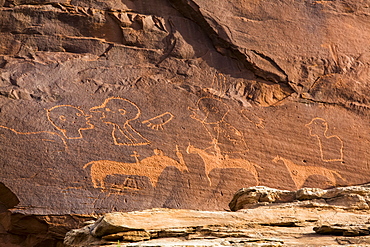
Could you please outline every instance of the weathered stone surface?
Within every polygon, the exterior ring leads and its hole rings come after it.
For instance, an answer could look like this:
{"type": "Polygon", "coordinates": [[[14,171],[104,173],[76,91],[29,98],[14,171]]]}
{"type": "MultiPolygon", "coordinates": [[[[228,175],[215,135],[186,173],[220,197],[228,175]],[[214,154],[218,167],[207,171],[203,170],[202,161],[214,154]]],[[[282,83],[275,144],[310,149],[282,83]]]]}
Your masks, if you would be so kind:
{"type": "Polygon", "coordinates": [[[295,202],[281,202],[279,203],[268,203],[236,212],[182,210],[176,209],[154,209],[134,212],[118,213],[108,213],[94,223],[81,229],[70,231],[66,236],[64,243],[68,246],[115,246],[119,242],[121,246],[338,246],[338,242],[345,245],[346,237],[338,238],[338,236],[352,236],[348,243],[367,243],[365,238],[360,236],[369,235],[369,210],[359,209],[344,206],[339,208],[323,206],[309,207],[303,207],[295,202]]]}
{"type": "Polygon", "coordinates": [[[321,198],[328,192],[324,190],[319,188],[303,188],[298,190],[295,193],[295,198],[298,200],[309,200],[321,198]]]}
{"type": "MultiPolygon", "coordinates": [[[[299,93],[307,93],[311,100],[338,103],[347,101],[346,92],[351,91],[355,95],[362,97],[369,99],[367,95],[359,96],[364,92],[354,88],[354,77],[365,79],[368,74],[360,72],[368,56],[363,44],[368,42],[369,34],[363,31],[362,27],[370,25],[367,18],[368,10],[368,2],[342,1],[297,1],[293,2],[285,0],[271,2],[261,1],[224,1],[221,5],[209,0],[203,1],[170,0],[182,13],[201,25],[205,31],[212,37],[218,51],[222,51],[226,54],[231,53],[246,63],[265,79],[283,83],[289,83],[294,90],[299,93]],[[338,78],[343,80],[340,87],[333,86],[338,78]],[[334,92],[322,91],[323,87],[330,90],[334,87],[339,89],[334,92]],[[360,22],[363,26],[355,25],[360,22]],[[331,84],[328,88],[327,82],[331,84]]],[[[366,84],[366,78],[361,84],[366,84]]]]}
{"type": "Polygon", "coordinates": [[[31,215],[13,214],[7,210],[6,212],[0,213],[0,246],[8,247],[29,246],[53,246],[57,247],[62,246],[66,233],[72,230],[83,226],[83,222],[93,218],[89,216],[75,215],[58,215],[60,216],[52,215],[45,216],[37,215],[31,215]]]}
{"type": "Polygon", "coordinates": [[[345,245],[350,245],[348,244],[356,245],[360,245],[358,246],[365,245],[365,246],[368,245],[370,242],[370,238],[367,236],[363,237],[355,237],[357,238],[351,237],[338,237],[337,240],[338,244],[345,245]]]}
{"type": "Polygon", "coordinates": [[[92,244],[96,242],[101,242],[100,239],[99,239],[95,237],[90,234],[91,227],[90,226],[86,226],[80,229],[74,229],[66,233],[63,243],[64,244],[68,246],[76,246],[80,245],[82,246],[88,244],[86,243],[92,244]]]}
{"type": "Polygon", "coordinates": [[[368,202],[370,202],[363,197],[357,194],[348,194],[350,195],[345,195],[343,196],[326,199],[326,202],[330,205],[343,206],[355,208],[360,209],[369,209],[369,205],[368,202]]]}
{"type": "Polygon", "coordinates": [[[284,190],[280,190],[266,187],[262,186],[255,186],[257,187],[244,188],[239,190],[234,196],[232,200],[229,204],[229,206],[232,211],[236,211],[243,208],[248,207],[247,205],[254,206],[259,203],[287,202],[292,202],[295,198],[295,193],[290,191],[284,190]]]}
{"type": "Polygon", "coordinates": [[[149,240],[151,237],[149,233],[145,231],[129,231],[127,232],[121,232],[114,234],[103,236],[102,238],[109,241],[116,240],[121,240],[125,242],[137,242],[142,241],[149,240]]]}
{"type": "Polygon", "coordinates": [[[229,205],[229,206],[232,211],[236,211],[245,208],[249,208],[264,205],[267,203],[280,203],[299,202],[295,205],[307,206],[332,207],[342,208],[363,209],[369,209],[370,195],[369,184],[357,186],[339,187],[327,190],[316,188],[303,188],[296,191],[291,191],[279,190],[261,186],[240,189],[234,196],[229,205]]]}
{"type": "MultiPolygon", "coordinates": [[[[305,187],[327,188],[335,186],[369,183],[370,104],[369,85],[370,58],[368,48],[370,22],[368,1],[345,0],[341,1],[259,1],[163,0],[151,1],[111,0],[107,1],[63,0],[54,1],[2,0],[0,6],[0,191],[4,184],[18,199],[0,199],[0,207],[14,207],[11,212],[23,214],[98,214],[116,211],[128,211],[162,207],[208,210],[224,210],[238,188],[257,186],[272,187],[283,190],[296,190],[305,187]]],[[[332,201],[334,205],[349,198],[364,208],[370,199],[359,193],[332,201]]],[[[258,198],[262,203],[283,200],[281,194],[258,198]]],[[[310,195],[302,191],[301,199],[316,197],[317,191],[310,195]]]]}
{"type": "Polygon", "coordinates": [[[333,225],[327,226],[329,225],[324,225],[322,226],[313,228],[314,231],[319,234],[339,235],[346,236],[359,236],[370,235],[369,225],[333,225]]]}

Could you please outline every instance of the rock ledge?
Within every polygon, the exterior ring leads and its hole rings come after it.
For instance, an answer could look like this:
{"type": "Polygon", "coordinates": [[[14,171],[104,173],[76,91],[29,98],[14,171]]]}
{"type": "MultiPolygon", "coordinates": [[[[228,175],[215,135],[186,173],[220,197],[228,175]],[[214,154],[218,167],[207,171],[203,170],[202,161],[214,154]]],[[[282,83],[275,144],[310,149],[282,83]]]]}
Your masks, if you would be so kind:
{"type": "Polygon", "coordinates": [[[64,243],[68,246],[78,247],[87,246],[118,246],[150,246],[308,246],[334,246],[351,244],[351,246],[370,244],[370,213],[368,205],[368,198],[369,189],[368,185],[362,185],[324,190],[313,188],[305,188],[295,191],[279,190],[261,186],[245,188],[238,191],[230,204],[232,210],[241,209],[236,212],[214,211],[200,211],[180,209],[151,209],[142,211],[109,213],[83,228],[71,231],[66,235],[64,243]]]}

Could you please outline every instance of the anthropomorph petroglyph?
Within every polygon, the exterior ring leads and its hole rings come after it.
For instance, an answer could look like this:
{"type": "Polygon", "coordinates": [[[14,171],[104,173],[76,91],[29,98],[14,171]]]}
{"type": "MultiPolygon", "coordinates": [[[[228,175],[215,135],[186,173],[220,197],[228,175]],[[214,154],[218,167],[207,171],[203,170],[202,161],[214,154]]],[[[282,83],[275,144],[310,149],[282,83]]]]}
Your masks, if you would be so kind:
{"type": "Polygon", "coordinates": [[[81,130],[87,130],[95,127],[89,122],[91,116],[85,114],[82,110],[77,107],[70,105],[57,105],[47,110],[47,117],[51,124],[57,129],[61,132],[66,139],[79,139],[83,138],[81,130]]]}
{"type": "Polygon", "coordinates": [[[258,116],[251,111],[247,110],[248,109],[243,109],[240,113],[245,119],[251,123],[252,123],[258,128],[264,129],[265,128],[265,124],[263,119],[258,116]]]}
{"type": "Polygon", "coordinates": [[[291,161],[287,159],[283,158],[279,156],[276,156],[273,160],[273,162],[277,163],[279,161],[283,161],[283,162],[287,169],[297,189],[300,189],[308,178],[309,176],[314,175],[320,175],[326,177],[334,186],[337,185],[336,176],[343,180],[345,180],[338,172],[326,168],[314,166],[309,166],[297,165],[295,164],[291,161]]]}
{"type": "Polygon", "coordinates": [[[145,124],[152,129],[157,130],[163,130],[164,128],[163,126],[170,122],[174,117],[174,115],[173,114],[169,112],[165,112],[165,113],[159,115],[155,117],[151,118],[147,120],[142,121],[143,124],[145,124]]]}
{"type": "Polygon", "coordinates": [[[100,106],[93,107],[89,110],[92,112],[98,112],[102,114],[101,119],[104,123],[108,124],[113,126],[112,132],[112,136],[114,144],[117,145],[135,146],[146,145],[150,143],[147,139],[142,136],[139,132],[132,127],[131,122],[136,119],[140,117],[141,112],[138,106],[132,102],[126,99],[118,97],[110,97],[103,102],[100,106]]]}
{"type": "Polygon", "coordinates": [[[226,121],[225,119],[229,111],[228,105],[224,103],[219,99],[212,98],[208,97],[204,97],[199,99],[196,105],[197,109],[189,108],[192,113],[190,117],[200,122],[204,127],[207,132],[211,138],[211,146],[205,149],[213,149],[215,144],[218,146],[223,154],[240,153],[244,153],[248,151],[248,147],[244,139],[243,133],[233,126],[226,121]]]}
{"type": "Polygon", "coordinates": [[[343,161],[343,141],[336,135],[327,136],[328,127],[328,123],[324,119],[320,118],[314,118],[311,122],[305,125],[309,129],[310,135],[317,138],[320,151],[321,158],[324,162],[343,161]]]}
{"type": "MultiPolygon", "coordinates": [[[[218,149],[214,154],[210,154],[205,151],[201,149],[196,148],[190,144],[187,148],[187,153],[198,154],[202,159],[205,166],[205,172],[210,185],[212,185],[209,175],[212,170],[217,168],[221,169],[228,168],[240,168],[245,170],[251,173],[254,177],[256,181],[256,185],[260,184],[259,183],[259,174],[256,168],[263,169],[263,168],[246,160],[242,159],[232,159],[227,156],[222,155],[218,149]]],[[[219,147],[215,146],[216,149],[219,147]]]]}
{"type": "Polygon", "coordinates": [[[159,177],[164,169],[169,166],[173,166],[177,168],[182,172],[189,171],[185,163],[182,155],[177,146],[176,149],[176,154],[179,160],[179,162],[169,157],[164,155],[163,151],[156,149],[154,151],[155,155],[139,160],[137,153],[133,154],[136,160],[136,163],[129,163],[119,162],[107,160],[103,160],[93,161],[86,164],[83,168],[86,168],[90,166],[90,173],[93,185],[96,188],[106,189],[104,179],[109,175],[119,174],[124,175],[128,175],[145,176],[149,178],[153,187],[156,187],[159,177]]]}

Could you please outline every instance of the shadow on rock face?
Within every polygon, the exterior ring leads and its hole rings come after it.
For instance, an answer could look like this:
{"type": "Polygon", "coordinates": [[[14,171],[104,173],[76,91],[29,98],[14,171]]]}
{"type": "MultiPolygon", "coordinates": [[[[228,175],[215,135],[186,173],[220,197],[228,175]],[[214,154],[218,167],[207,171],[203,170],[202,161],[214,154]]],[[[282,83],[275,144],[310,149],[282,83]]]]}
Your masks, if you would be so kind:
{"type": "Polygon", "coordinates": [[[12,208],[15,206],[20,202],[16,195],[8,188],[2,183],[0,181],[0,208],[1,210],[4,206],[6,210],[7,209],[12,208]]]}

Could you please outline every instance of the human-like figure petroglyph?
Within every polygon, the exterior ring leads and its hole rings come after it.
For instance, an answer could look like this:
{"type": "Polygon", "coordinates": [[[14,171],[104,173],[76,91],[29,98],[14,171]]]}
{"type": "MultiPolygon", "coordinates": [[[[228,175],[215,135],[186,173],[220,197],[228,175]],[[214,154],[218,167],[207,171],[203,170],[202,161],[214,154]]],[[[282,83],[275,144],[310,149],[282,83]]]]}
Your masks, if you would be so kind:
{"type": "Polygon", "coordinates": [[[283,158],[279,156],[276,156],[272,161],[276,163],[279,161],[283,161],[283,162],[287,169],[297,189],[300,189],[308,178],[309,176],[314,175],[320,175],[326,177],[334,186],[337,185],[336,176],[343,180],[345,180],[338,172],[326,168],[314,166],[307,166],[297,165],[295,164],[291,161],[287,159],[283,158]]]}
{"type": "MultiPolygon", "coordinates": [[[[223,156],[220,152],[220,150],[216,150],[216,154],[214,155],[210,154],[205,151],[201,149],[196,148],[189,144],[186,151],[188,153],[198,154],[202,159],[205,166],[205,172],[210,185],[212,185],[209,175],[212,170],[218,168],[222,169],[227,168],[241,168],[251,173],[254,177],[256,181],[256,185],[260,184],[259,183],[259,174],[256,168],[264,169],[263,168],[246,160],[242,159],[232,159],[227,156],[223,156]]],[[[214,149],[219,149],[216,145],[214,149]]]]}
{"type": "Polygon", "coordinates": [[[252,112],[246,109],[243,109],[240,113],[246,120],[254,124],[257,128],[261,128],[261,129],[265,128],[265,125],[264,120],[252,112]]]}
{"type": "Polygon", "coordinates": [[[233,126],[224,120],[229,111],[229,107],[219,99],[212,98],[208,97],[204,97],[198,100],[196,109],[190,108],[188,109],[193,112],[190,117],[200,122],[204,127],[211,138],[211,146],[205,149],[213,149],[215,144],[218,146],[223,154],[240,153],[244,153],[249,150],[246,143],[244,139],[243,133],[233,126]]]}
{"type": "Polygon", "coordinates": [[[134,156],[136,160],[136,163],[129,163],[119,162],[107,160],[103,160],[93,161],[86,164],[83,168],[86,168],[90,166],[90,173],[93,185],[96,188],[106,189],[104,179],[109,175],[119,174],[128,175],[145,176],[149,178],[153,187],[156,187],[159,177],[164,169],[169,166],[173,166],[177,168],[182,172],[189,171],[185,163],[182,155],[177,146],[176,149],[176,154],[179,159],[179,162],[163,154],[163,151],[156,149],[154,151],[155,155],[139,160],[137,153],[134,156]]]}
{"type": "Polygon", "coordinates": [[[98,112],[102,114],[101,119],[104,123],[108,124],[113,126],[112,135],[113,141],[115,145],[137,146],[144,145],[148,145],[150,142],[145,138],[136,130],[132,126],[130,122],[139,118],[141,112],[138,106],[132,102],[126,99],[118,97],[110,97],[103,102],[100,106],[93,107],[89,110],[92,112],[98,112]]]}
{"type": "Polygon", "coordinates": [[[84,138],[81,131],[84,130],[93,129],[94,127],[89,121],[91,116],[85,114],[82,110],[77,107],[70,105],[57,105],[47,110],[47,117],[51,124],[62,133],[65,138],[70,139],[79,139],[84,138]]]}
{"type": "MultiPolygon", "coordinates": [[[[24,139],[23,141],[27,142],[29,144],[33,141],[38,143],[42,142],[46,144],[51,144],[46,148],[55,152],[62,151],[66,151],[68,147],[66,143],[66,142],[62,136],[56,133],[47,131],[27,132],[20,132],[8,127],[4,126],[0,126],[0,138],[5,138],[11,140],[15,140],[14,135],[22,136],[24,139]]],[[[19,139],[16,141],[20,141],[19,139]]]]}
{"type": "Polygon", "coordinates": [[[165,112],[165,113],[159,115],[155,117],[151,118],[147,120],[142,121],[143,124],[145,124],[152,129],[157,130],[163,130],[164,128],[163,126],[170,122],[174,117],[174,115],[173,114],[169,112],[165,112]]]}
{"type": "Polygon", "coordinates": [[[328,127],[328,123],[324,119],[320,118],[314,118],[311,122],[305,125],[309,129],[310,135],[316,137],[318,141],[320,152],[321,159],[325,162],[343,161],[343,141],[336,135],[327,136],[328,127]]]}

